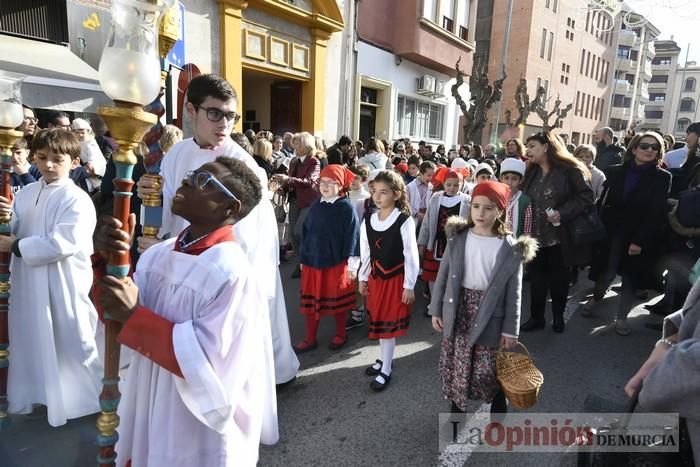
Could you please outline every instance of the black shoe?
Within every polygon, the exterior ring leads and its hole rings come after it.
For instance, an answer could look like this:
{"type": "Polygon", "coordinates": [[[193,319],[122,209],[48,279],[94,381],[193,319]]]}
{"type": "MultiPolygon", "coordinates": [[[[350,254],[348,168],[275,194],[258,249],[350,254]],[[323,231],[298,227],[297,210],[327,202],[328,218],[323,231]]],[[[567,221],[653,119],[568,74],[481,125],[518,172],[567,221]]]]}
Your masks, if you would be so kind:
{"type": "Polygon", "coordinates": [[[563,333],[564,331],[565,325],[564,320],[562,316],[558,317],[554,317],[552,327],[553,331],[557,333],[563,333]]]}
{"type": "Polygon", "coordinates": [[[384,383],[380,383],[375,379],[370,382],[370,388],[377,392],[383,391],[389,384],[391,379],[391,375],[387,375],[382,372],[379,372],[377,376],[380,376],[384,378],[384,383]]]}
{"type": "Polygon", "coordinates": [[[377,359],[375,363],[379,364],[380,368],[375,370],[374,365],[374,364],[366,368],[365,373],[366,375],[371,376],[375,376],[379,374],[381,370],[381,365],[382,367],[383,363],[381,360],[377,359]]]}
{"type": "Polygon", "coordinates": [[[507,402],[506,397],[502,390],[499,391],[494,398],[491,403],[490,412],[490,420],[493,424],[493,422],[502,422],[507,414],[507,402]]]}
{"type": "Polygon", "coordinates": [[[346,321],[345,328],[347,330],[363,326],[364,322],[362,318],[358,320],[356,319],[351,316],[349,316],[346,321]]]}
{"type": "Polygon", "coordinates": [[[644,308],[652,314],[662,316],[666,316],[672,312],[673,310],[670,304],[663,303],[663,301],[652,305],[644,305],[644,308]]]}
{"type": "Polygon", "coordinates": [[[545,323],[546,322],[537,320],[531,317],[530,319],[520,326],[520,330],[524,332],[528,332],[539,329],[544,329],[545,325],[545,323]]]}
{"type": "Polygon", "coordinates": [[[291,278],[295,279],[300,278],[301,274],[301,269],[300,265],[297,265],[291,276],[291,278]]]}

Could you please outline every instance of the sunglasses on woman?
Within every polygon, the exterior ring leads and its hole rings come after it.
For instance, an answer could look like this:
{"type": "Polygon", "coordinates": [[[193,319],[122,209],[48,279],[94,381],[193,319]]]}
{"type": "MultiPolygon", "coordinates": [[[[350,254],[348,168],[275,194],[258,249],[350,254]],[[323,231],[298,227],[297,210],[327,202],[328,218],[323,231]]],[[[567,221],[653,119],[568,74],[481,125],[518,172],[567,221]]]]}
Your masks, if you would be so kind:
{"type": "Polygon", "coordinates": [[[188,171],[185,175],[183,181],[186,181],[193,186],[201,190],[205,188],[210,183],[211,183],[227,196],[240,203],[240,200],[218,180],[214,176],[214,175],[206,171],[188,171]]]}
{"type": "Polygon", "coordinates": [[[642,150],[646,150],[651,148],[651,149],[655,151],[659,151],[661,149],[661,145],[657,143],[651,143],[641,142],[643,143],[639,143],[638,148],[642,150]]]}

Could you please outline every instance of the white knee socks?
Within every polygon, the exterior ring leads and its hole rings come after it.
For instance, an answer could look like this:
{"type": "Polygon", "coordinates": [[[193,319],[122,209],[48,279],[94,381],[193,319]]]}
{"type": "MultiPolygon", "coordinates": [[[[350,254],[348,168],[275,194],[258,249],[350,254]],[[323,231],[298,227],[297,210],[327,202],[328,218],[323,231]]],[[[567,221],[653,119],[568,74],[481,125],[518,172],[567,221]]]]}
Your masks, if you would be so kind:
{"type": "MultiPolygon", "coordinates": [[[[395,345],[395,338],[391,338],[387,339],[380,339],[380,346],[382,358],[381,359],[383,363],[381,368],[381,372],[387,375],[391,375],[392,369],[392,363],[395,345]]],[[[383,383],[385,382],[382,376],[378,375],[376,378],[377,382],[384,384],[383,383]]]]}

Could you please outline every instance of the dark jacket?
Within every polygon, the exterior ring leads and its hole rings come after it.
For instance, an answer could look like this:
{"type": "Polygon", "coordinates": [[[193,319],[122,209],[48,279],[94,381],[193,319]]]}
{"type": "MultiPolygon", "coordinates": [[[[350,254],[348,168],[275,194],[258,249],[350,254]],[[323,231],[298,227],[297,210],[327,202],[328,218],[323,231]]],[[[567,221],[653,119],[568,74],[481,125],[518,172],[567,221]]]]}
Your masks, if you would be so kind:
{"type": "MultiPolygon", "coordinates": [[[[489,347],[497,347],[502,333],[518,336],[521,309],[522,276],[523,264],[534,259],[538,243],[529,237],[523,236],[517,239],[507,236],[498,253],[491,277],[480,304],[469,336],[468,345],[478,344],[489,347]]],[[[465,250],[468,231],[468,224],[465,218],[454,216],[448,220],[445,229],[448,239],[448,245],[442,260],[433,290],[429,312],[431,316],[441,317],[443,321],[443,335],[448,338],[452,336],[458,311],[465,265],[465,250]]]]}
{"type": "Polygon", "coordinates": [[[595,166],[600,170],[604,172],[611,166],[621,164],[623,158],[624,148],[614,143],[608,146],[604,143],[596,145],[597,154],[593,164],[595,166]]]}
{"type": "Polygon", "coordinates": [[[10,175],[10,180],[11,190],[14,195],[21,190],[25,186],[29,184],[38,181],[28,172],[22,175],[11,172],[10,175]]]}
{"type": "Polygon", "coordinates": [[[290,202],[294,201],[300,209],[310,206],[314,201],[320,197],[319,191],[320,163],[316,157],[308,155],[302,164],[300,157],[294,157],[290,163],[289,172],[288,170],[289,178],[283,187],[290,195],[290,202]]]}
{"type": "Polygon", "coordinates": [[[273,165],[272,164],[261,157],[256,155],[253,156],[253,157],[255,161],[258,165],[259,166],[264,169],[268,178],[268,180],[271,176],[274,169],[273,165]]]}
{"type": "Polygon", "coordinates": [[[323,269],[335,266],[345,261],[352,256],[360,256],[359,246],[360,226],[355,209],[347,198],[341,197],[331,204],[317,200],[311,205],[303,225],[302,244],[300,250],[300,264],[318,269],[323,269]]]}
{"type": "MultiPolygon", "coordinates": [[[[550,168],[553,187],[552,196],[554,209],[559,212],[561,221],[560,227],[557,229],[563,257],[568,266],[589,264],[591,251],[590,247],[573,246],[567,225],[588,207],[593,205],[595,197],[589,182],[579,168],[554,165],[550,168]]],[[[531,198],[535,217],[540,209],[535,209],[537,201],[533,195],[535,181],[541,176],[541,168],[534,164],[532,168],[526,173],[522,185],[522,191],[531,198]]],[[[537,239],[537,231],[532,233],[537,239]]],[[[543,211],[539,215],[545,215],[543,211]]]]}
{"type": "Polygon", "coordinates": [[[653,271],[662,254],[667,226],[667,200],[671,184],[671,173],[658,167],[642,171],[638,182],[625,199],[624,192],[625,180],[631,161],[609,168],[599,204],[599,212],[609,234],[607,240],[596,245],[594,259],[591,270],[591,277],[596,278],[607,267],[608,253],[612,237],[622,242],[624,253],[621,268],[633,273],[637,280],[637,288],[655,287],[653,271]],[[641,254],[636,256],[628,256],[626,252],[632,243],[641,247],[641,254]]]}

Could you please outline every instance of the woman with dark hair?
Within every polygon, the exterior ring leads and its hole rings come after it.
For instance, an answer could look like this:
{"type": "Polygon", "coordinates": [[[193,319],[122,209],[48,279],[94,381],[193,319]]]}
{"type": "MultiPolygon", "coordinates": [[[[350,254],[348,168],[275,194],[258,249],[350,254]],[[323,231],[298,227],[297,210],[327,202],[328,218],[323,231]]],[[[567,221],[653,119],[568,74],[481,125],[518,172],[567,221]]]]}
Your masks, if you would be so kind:
{"type": "Polygon", "coordinates": [[[590,316],[594,307],[603,299],[606,291],[617,274],[621,272],[622,280],[621,301],[616,315],[615,330],[619,335],[626,336],[631,332],[626,319],[633,305],[636,290],[655,286],[654,268],[661,255],[660,247],[664,244],[664,234],[666,223],[667,198],[671,187],[671,174],[660,168],[665,146],[662,137],[654,132],[645,132],[635,136],[628,145],[623,164],[612,166],[608,169],[600,204],[601,217],[608,233],[608,238],[597,245],[591,269],[591,278],[596,280],[593,298],[584,306],[582,316],[590,316]]]}
{"type": "Polygon", "coordinates": [[[522,184],[523,192],[532,199],[533,213],[533,230],[540,246],[538,253],[530,268],[531,316],[520,328],[524,332],[545,328],[544,312],[548,292],[552,300],[553,328],[554,332],[564,332],[563,316],[568,296],[569,284],[569,270],[572,266],[587,264],[591,249],[574,245],[570,238],[569,223],[594,203],[594,195],[590,185],[590,172],[581,162],[571,156],[558,136],[549,132],[540,132],[529,137],[526,141],[529,163],[522,184]]]}
{"type": "Polygon", "coordinates": [[[506,158],[512,157],[516,157],[521,159],[525,159],[526,150],[521,140],[517,138],[512,138],[507,140],[504,146],[505,146],[506,154],[505,153],[506,158]]]}
{"type": "Polygon", "coordinates": [[[358,162],[369,166],[370,170],[385,170],[388,166],[389,160],[384,153],[384,146],[380,139],[372,137],[368,142],[365,155],[360,158],[358,162]]]}

